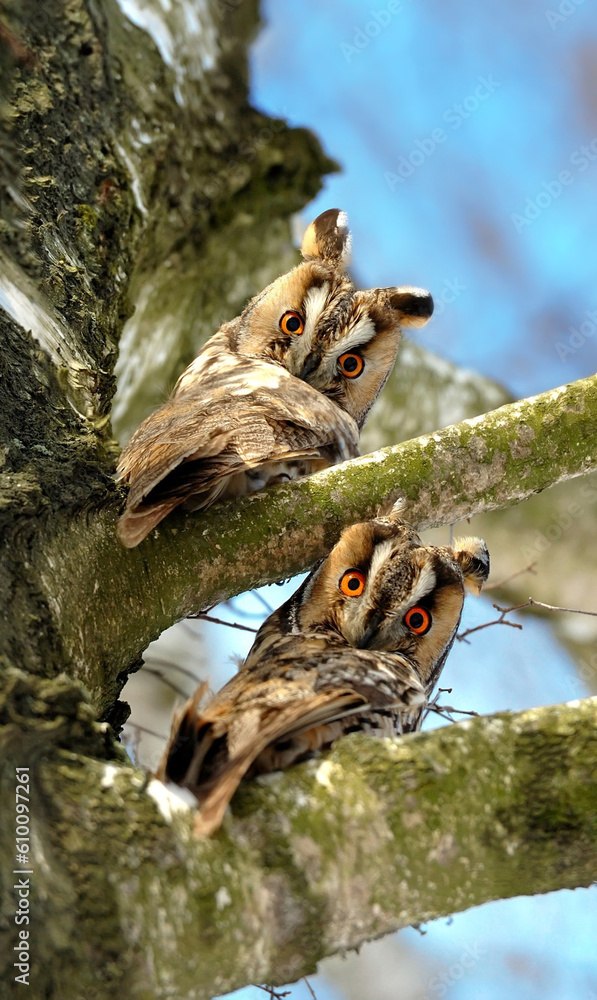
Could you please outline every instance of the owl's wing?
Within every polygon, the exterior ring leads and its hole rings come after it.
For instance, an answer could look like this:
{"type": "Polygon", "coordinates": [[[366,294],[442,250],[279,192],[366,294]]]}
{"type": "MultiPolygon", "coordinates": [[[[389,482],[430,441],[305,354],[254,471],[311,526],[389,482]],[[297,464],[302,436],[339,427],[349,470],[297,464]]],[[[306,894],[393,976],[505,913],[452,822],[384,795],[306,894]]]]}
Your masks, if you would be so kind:
{"type": "Polygon", "coordinates": [[[348,730],[365,729],[385,735],[415,729],[427,698],[414,667],[401,655],[360,650],[345,646],[331,647],[326,639],[295,635],[282,637],[261,663],[236,675],[202,711],[196,698],[189,701],[176,721],[168,748],[160,767],[159,776],[190,788],[202,806],[195,825],[196,832],[207,835],[218,829],[227,806],[246,773],[263,773],[289,766],[326,747],[348,730]]]}
{"type": "Polygon", "coordinates": [[[358,455],[358,429],[351,417],[330,400],[280,367],[236,357],[219,371],[208,372],[198,384],[192,383],[171,397],[165,404],[142,423],[123,452],[118,468],[118,477],[130,485],[126,508],[119,522],[118,532],[125,545],[134,546],[174,508],[193,496],[196,508],[210,506],[224,491],[231,476],[273,462],[307,459],[320,460],[323,467],[358,455]]]}

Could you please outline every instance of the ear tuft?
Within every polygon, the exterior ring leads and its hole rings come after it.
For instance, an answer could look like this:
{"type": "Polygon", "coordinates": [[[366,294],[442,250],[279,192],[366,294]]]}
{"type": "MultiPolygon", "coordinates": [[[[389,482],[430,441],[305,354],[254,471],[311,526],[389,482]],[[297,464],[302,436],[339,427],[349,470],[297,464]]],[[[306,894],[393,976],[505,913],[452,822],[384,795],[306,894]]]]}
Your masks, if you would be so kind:
{"type": "Polygon", "coordinates": [[[308,260],[321,260],[336,266],[347,267],[350,260],[352,238],[348,226],[348,218],[345,211],[338,209],[329,209],[318,216],[307,228],[302,241],[301,250],[303,257],[308,260]]]}
{"type": "Polygon", "coordinates": [[[462,571],[466,588],[478,596],[483,585],[487,580],[490,570],[490,558],[488,549],[486,544],[482,539],[471,537],[454,540],[453,554],[462,571]]]}
{"type": "Polygon", "coordinates": [[[431,294],[426,290],[411,286],[386,288],[391,307],[398,313],[398,321],[402,326],[411,327],[423,327],[433,314],[434,304],[431,294]]]}

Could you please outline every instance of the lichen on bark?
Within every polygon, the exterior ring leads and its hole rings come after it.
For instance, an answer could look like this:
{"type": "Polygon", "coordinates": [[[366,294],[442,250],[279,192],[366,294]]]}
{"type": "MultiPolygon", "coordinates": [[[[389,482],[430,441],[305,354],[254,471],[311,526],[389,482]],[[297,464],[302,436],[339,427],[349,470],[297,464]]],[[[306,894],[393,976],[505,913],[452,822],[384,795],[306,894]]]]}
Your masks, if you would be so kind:
{"type": "MultiPolygon", "coordinates": [[[[221,832],[209,841],[194,838],[189,806],[122,760],[117,749],[81,697],[81,689],[66,679],[44,682],[44,706],[28,698],[38,682],[15,673],[0,705],[4,778],[26,759],[31,770],[35,899],[31,932],[36,944],[32,975],[41,995],[101,998],[123,993],[139,998],[210,997],[250,982],[286,983],[312,971],[319,959],[395,929],[498,898],[591,884],[597,863],[597,699],[474,720],[395,741],[357,735],[341,740],[325,758],[240,787],[221,832]],[[31,732],[28,748],[21,740],[24,726],[31,732]]],[[[12,816],[2,811],[3,836],[10,838],[12,816]]],[[[1,901],[10,912],[10,885],[6,878],[1,901]]],[[[1,953],[7,978],[11,950],[1,953]]]]}

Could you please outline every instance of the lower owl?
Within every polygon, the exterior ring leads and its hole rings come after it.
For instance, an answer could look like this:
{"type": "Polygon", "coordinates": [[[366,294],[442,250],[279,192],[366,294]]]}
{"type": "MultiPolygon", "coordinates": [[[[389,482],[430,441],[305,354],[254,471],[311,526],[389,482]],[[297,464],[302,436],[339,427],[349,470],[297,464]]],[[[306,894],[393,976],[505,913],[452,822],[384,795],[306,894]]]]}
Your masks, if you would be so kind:
{"type": "Polygon", "coordinates": [[[456,636],[466,587],[478,593],[489,574],[489,556],[484,541],[474,538],[460,540],[452,546],[425,546],[412,528],[393,514],[347,528],[328,558],[315,569],[291,599],[265,621],[241,670],[205,707],[201,707],[202,689],[187,703],[177,719],[157,776],[189,788],[201,805],[194,829],[207,836],[218,828],[230,799],[243,778],[290,766],[331,745],[340,735],[360,729],[382,737],[418,730],[430,694],[456,636]]]}
{"type": "Polygon", "coordinates": [[[412,527],[400,518],[401,505],[397,503],[389,515],[347,528],[328,557],[316,566],[291,598],[265,620],[258,633],[242,669],[250,668],[261,659],[279,635],[291,634],[340,636],[350,646],[399,653],[411,660],[428,693],[435,685],[455,638],[461,616],[466,589],[478,595],[489,574],[490,562],[486,542],[477,538],[459,538],[450,546],[425,545],[412,527]]]}

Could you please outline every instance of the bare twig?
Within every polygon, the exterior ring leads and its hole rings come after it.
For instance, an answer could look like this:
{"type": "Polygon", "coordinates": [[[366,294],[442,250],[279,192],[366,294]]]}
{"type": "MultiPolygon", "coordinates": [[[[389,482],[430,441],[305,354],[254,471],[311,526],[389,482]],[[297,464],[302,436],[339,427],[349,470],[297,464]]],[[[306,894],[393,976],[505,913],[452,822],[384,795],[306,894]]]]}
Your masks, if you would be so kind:
{"type": "Polygon", "coordinates": [[[224,625],[236,629],[256,633],[258,630],[254,628],[237,623],[230,622],[216,618],[204,613],[199,613],[187,616],[189,619],[202,620],[208,621],[215,624],[224,625]]]}
{"type": "Polygon", "coordinates": [[[280,992],[276,991],[273,987],[265,985],[258,984],[254,984],[257,988],[265,992],[270,996],[271,1000],[281,1000],[291,994],[291,991],[280,992]]]}
{"type": "MultiPolygon", "coordinates": [[[[491,626],[501,624],[522,630],[523,626],[519,623],[511,622],[505,619],[505,615],[514,610],[518,610],[517,608],[501,609],[495,604],[492,606],[497,610],[502,611],[499,618],[468,629],[461,633],[458,633],[456,638],[460,641],[468,641],[467,637],[476,632],[491,626]]],[[[523,604],[521,607],[527,606],[523,604]]]]}
{"type": "Polygon", "coordinates": [[[518,629],[524,628],[520,623],[510,622],[504,617],[509,613],[531,607],[541,608],[549,611],[558,612],[587,615],[597,617],[597,611],[589,611],[581,609],[573,609],[552,605],[529,598],[526,602],[507,608],[503,608],[494,603],[492,607],[500,613],[500,617],[497,619],[466,630],[456,636],[459,641],[467,641],[467,637],[471,634],[490,626],[503,624],[518,629]]]}
{"type": "Polygon", "coordinates": [[[479,713],[473,710],[461,710],[449,705],[441,705],[437,703],[433,706],[432,710],[438,714],[442,715],[452,721],[457,721],[450,717],[455,714],[471,717],[478,717],[479,713]]]}
{"type": "Polygon", "coordinates": [[[473,717],[480,715],[477,712],[457,709],[449,705],[440,705],[438,699],[442,693],[452,693],[452,688],[439,688],[434,697],[430,700],[425,709],[423,715],[423,720],[431,713],[437,714],[451,722],[457,721],[452,716],[455,714],[473,717]]]}
{"type": "Polygon", "coordinates": [[[311,985],[306,977],[304,977],[303,980],[306,985],[313,1000],[317,1000],[316,994],[315,993],[311,985]]]}
{"type": "Polygon", "coordinates": [[[483,590],[484,593],[490,590],[498,589],[520,576],[526,573],[529,573],[535,576],[535,569],[538,560],[534,560],[521,569],[517,570],[498,581],[484,585],[483,590]]]}
{"type": "Polygon", "coordinates": [[[506,613],[523,609],[527,607],[537,607],[551,611],[587,615],[597,617],[597,611],[591,611],[580,609],[573,609],[552,605],[530,598],[525,603],[506,609],[502,609],[496,604],[493,605],[496,610],[506,613]]]}

